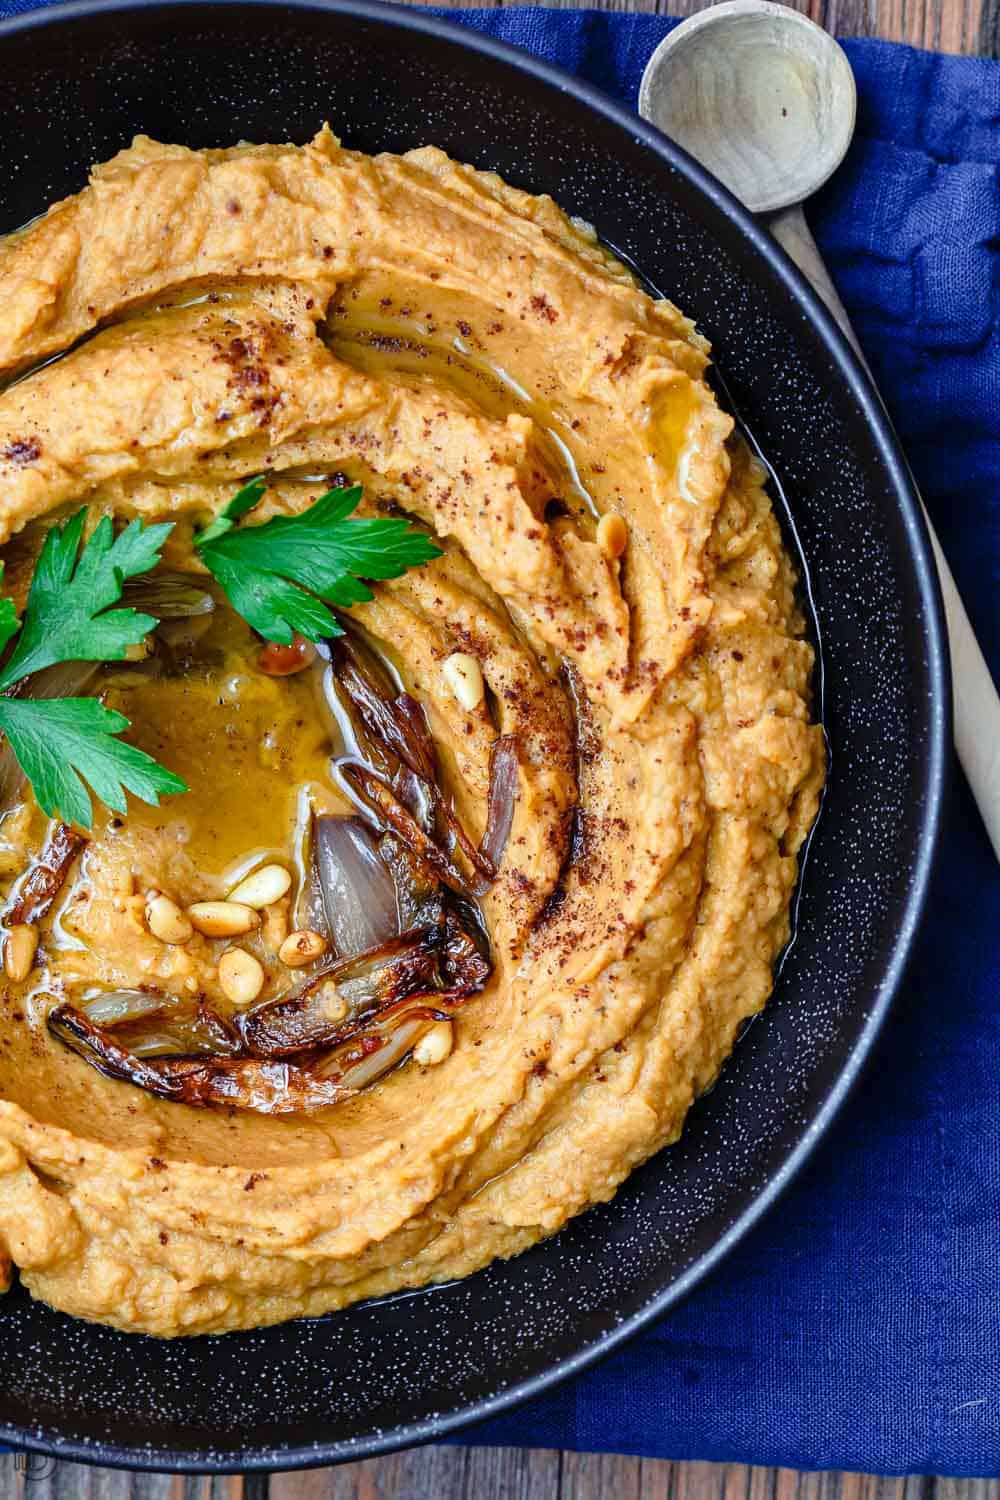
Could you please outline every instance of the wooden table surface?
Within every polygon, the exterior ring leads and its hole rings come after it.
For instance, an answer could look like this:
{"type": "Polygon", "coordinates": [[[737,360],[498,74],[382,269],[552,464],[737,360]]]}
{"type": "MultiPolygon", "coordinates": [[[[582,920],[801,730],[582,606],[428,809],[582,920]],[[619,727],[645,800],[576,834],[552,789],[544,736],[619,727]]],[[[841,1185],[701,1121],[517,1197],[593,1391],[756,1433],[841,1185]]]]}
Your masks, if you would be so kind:
{"type": "MultiPolygon", "coordinates": [[[[538,1451],[428,1447],[380,1459],[306,1473],[208,1479],[126,1473],[19,1455],[0,1455],[0,1500],[1000,1500],[1000,1481],[913,1478],[891,1479],[848,1473],[802,1474],[786,1470],[538,1451]]],[[[794,0],[795,7],[840,36],[879,36],[941,51],[1000,57],[1000,0],[794,0]]],[[[683,16],[705,8],[712,0],[596,0],[595,9],[639,10],[683,16]]],[[[441,0],[456,5],[504,4],[506,0],[441,0]]],[[[547,0],[568,9],[583,0],[547,0]]]]}

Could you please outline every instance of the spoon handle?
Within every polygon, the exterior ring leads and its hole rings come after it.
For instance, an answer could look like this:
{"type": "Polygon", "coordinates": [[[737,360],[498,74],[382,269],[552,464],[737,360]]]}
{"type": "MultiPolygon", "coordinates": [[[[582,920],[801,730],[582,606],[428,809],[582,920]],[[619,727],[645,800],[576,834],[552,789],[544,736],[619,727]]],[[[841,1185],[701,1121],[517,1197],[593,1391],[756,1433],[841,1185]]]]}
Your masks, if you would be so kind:
{"type": "MultiPolygon", "coordinates": [[[[1000,699],[926,509],[924,515],[938,569],[949,636],[953,686],[956,749],[998,859],[1000,855],[1000,699]]],[[[806,222],[801,207],[796,205],[767,218],[767,227],[817,291],[868,370],[867,365],[848,318],[806,222]]]]}

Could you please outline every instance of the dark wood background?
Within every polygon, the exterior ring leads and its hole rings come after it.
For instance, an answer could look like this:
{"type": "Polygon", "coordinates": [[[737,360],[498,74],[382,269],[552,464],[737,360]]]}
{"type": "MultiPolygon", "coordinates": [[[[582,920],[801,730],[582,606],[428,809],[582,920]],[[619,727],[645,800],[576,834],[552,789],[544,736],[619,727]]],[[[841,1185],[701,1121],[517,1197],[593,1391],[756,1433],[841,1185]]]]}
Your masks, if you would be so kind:
{"type": "MultiPolygon", "coordinates": [[[[897,1479],[843,1473],[805,1474],[782,1470],[541,1451],[429,1447],[375,1460],[307,1473],[209,1479],[127,1473],[19,1455],[0,1455],[0,1500],[1000,1500],[1000,1481],[916,1477],[897,1479]]],[[[1000,57],[1000,0],[794,0],[795,7],[840,36],[880,36],[935,50],[1000,57]]],[[[596,0],[595,8],[689,15],[711,0],[596,0]]],[[[504,0],[445,0],[454,5],[504,4],[504,0]]],[[[580,0],[548,0],[569,7],[580,0]]]]}

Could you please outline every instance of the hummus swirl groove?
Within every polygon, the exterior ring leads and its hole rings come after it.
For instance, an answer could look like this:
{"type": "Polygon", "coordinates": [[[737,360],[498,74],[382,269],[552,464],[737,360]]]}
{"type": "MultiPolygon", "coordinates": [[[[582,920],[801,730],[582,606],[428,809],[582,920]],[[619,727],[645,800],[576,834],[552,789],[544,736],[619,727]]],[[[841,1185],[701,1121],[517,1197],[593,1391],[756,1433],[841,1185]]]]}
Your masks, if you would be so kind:
{"type": "MultiPolygon", "coordinates": [[[[461,1275],[524,1249],[613,1192],[636,1165],[678,1136],[691,1101],[713,1081],[744,1020],[764,1006],[788,928],[799,851],[815,816],[825,768],[821,732],[810,716],[811,649],[763,475],[704,382],[708,346],[674,305],[648,297],[624,268],[554,206],[429,150],[373,158],[344,150],[326,129],[309,145],[195,152],[142,139],[95,173],[88,187],[0,247],[0,518],[12,591],[20,542],[36,524],[86,502],[90,515],[176,521],[165,561],[197,570],[191,535],[250,474],[272,477],[260,515],[302,512],[335,474],[364,487],[363,514],[398,507],[432,532],[445,555],[386,584],[350,614],[424,708],[450,796],[474,840],[486,826],[491,748],[500,736],[517,744],[517,799],[498,877],[480,901],[494,956],[490,982],[453,1011],[454,1049],[434,1067],[410,1060],[335,1108],[277,1117],[170,1102],[98,1073],[45,1028],[54,999],[90,985],[201,995],[220,1006],[217,938],[166,946],[142,922],[143,892],[166,890],[180,906],[225,896],[229,872],[248,849],[292,859],[302,805],[344,811],[306,678],[262,679],[249,669],[258,645],[237,618],[212,617],[210,671],[161,679],[107,667],[101,694],[133,720],[132,738],[183,774],[192,791],[119,819],[103,811],[42,929],[33,973],[0,997],[0,1286],[16,1266],[30,1293],[78,1316],[163,1336],[250,1328],[461,1275]],[[456,652],[476,658],[488,692],[464,708],[441,666],[456,652]],[[597,521],[613,512],[627,524],[624,552],[601,546],[597,521]]],[[[0,878],[9,889],[43,847],[49,824],[28,794],[0,825],[0,878]]],[[[291,917],[278,901],[253,939],[272,998],[290,983],[274,953],[291,917]]]]}

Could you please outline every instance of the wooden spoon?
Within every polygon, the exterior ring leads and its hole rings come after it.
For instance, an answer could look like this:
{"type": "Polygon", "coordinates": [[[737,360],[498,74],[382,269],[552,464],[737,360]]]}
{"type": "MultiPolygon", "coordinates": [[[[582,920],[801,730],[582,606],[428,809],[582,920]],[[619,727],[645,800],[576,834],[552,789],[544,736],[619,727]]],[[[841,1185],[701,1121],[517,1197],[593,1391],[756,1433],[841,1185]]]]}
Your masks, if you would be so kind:
{"type": "MultiPolygon", "coordinates": [[[[800,204],[828,180],[848,149],[855,125],[856,89],[849,62],[836,40],[802,14],[769,0],[727,0],[684,21],[661,42],[646,67],[640,89],[639,112],[690,152],[753,212],[765,216],[766,225],[817,291],[867,368],[849,320],[806,223],[800,204]]],[[[955,745],[998,858],[1000,854],[1000,700],[937,538],[924,511],[940,578],[949,635],[955,706],[955,745]]]]}

